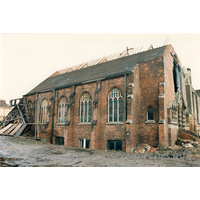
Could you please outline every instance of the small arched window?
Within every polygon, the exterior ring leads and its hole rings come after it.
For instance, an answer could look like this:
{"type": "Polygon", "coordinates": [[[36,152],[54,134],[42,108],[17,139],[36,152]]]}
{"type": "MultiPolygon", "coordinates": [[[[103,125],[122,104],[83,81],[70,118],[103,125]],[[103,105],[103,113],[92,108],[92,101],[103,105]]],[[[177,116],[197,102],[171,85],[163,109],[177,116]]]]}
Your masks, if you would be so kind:
{"type": "Polygon", "coordinates": [[[80,122],[83,123],[91,122],[91,110],[92,108],[91,97],[89,93],[84,93],[81,98],[80,103],[80,122]]]}
{"type": "Polygon", "coordinates": [[[150,120],[148,121],[153,120],[154,120],[154,111],[152,107],[150,106],[148,107],[147,116],[147,120],[150,120]]]}
{"type": "Polygon", "coordinates": [[[108,122],[122,122],[123,120],[123,97],[121,92],[118,88],[114,88],[109,94],[108,99],[108,122]]]}
{"type": "Polygon", "coordinates": [[[33,104],[30,100],[28,103],[28,111],[31,116],[30,117],[32,121],[33,119],[33,122],[35,117],[34,114],[34,109],[33,104]]]}
{"type": "Polygon", "coordinates": [[[62,97],[59,102],[58,107],[58,123],[66,123],[67,119],[67,101],[66,97],[62,97]]]}
{"type": "Polygon", "coordinates": [[[28,104],[30,110],[33,106],[33,104],[30,100],[28,103],[28,104]]]}
{"type": "Polygon", "coordinates": [[[40,122],[43,123],[47,123],[47,113],[48,101],[45,99],[44,99],[41,104],[40,114],[41,118],[40,116],[40,122]]]}

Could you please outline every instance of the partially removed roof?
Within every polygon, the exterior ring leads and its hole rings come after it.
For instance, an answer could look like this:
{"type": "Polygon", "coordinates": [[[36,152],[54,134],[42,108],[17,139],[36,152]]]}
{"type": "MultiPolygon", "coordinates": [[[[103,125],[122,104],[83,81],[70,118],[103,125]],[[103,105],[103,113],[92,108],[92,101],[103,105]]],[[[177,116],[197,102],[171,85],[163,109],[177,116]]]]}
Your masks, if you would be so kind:
{"type": "Polygon", "coordinates": [[[168,45],[167,46],[163,46],[158,48],[135,54],[117,59],[115,60],[109,61],[85,68],[69,72],[59,75],[51,77],[48,78],[41,83],[33,89],[28,93],[24,96],[32,95],[39,92],[45,92],[61,87],[68,87],[68,86],[80,84],[86,82],[90,82],[94,80],[103,79],[111,76],[123,74],[130,72],[134,69],[137,64],[137,63],[149,60],[163,55],[168,45]]]}

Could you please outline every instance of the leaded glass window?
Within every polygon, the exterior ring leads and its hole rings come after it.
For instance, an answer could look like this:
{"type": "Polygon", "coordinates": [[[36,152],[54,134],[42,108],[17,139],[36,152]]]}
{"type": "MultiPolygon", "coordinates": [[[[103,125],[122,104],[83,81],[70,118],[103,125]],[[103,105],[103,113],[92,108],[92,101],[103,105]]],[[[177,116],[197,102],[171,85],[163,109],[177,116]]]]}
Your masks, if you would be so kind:
{"type": "Polygon", "coordinates": [[[43,123],[47,123],[47,113],[48,101],[45,99],[44,99],[41,104],[40,115],[40,122],[43,123]]]}
{"type": "Polygon", "coordinates": [[[91,97],[89,93],[84,93],[82,97],[81,96],[80,105],[80,122],[83,123],[91,122],[91,116],[92,108],[91,97]]]}
{"type": "Polygon", "coordinates": [[[154,120],[154,112],[152,107],[150,105],[147,112],[147,120],[154,120]]]}
{"type": "Polygon", "coordinates": [[[66,97],[62,97],[59,102],[58,109],[58,123],[66,123],[67,119],[67,101],[66,97]]]}
{"type": "Polygon", "coordinates": [[[109,94],[108,99],[108,121],[111,122],[122,122],[123,120],[123,97],[121,92],[118,88],[114,88],[109,94]]]}

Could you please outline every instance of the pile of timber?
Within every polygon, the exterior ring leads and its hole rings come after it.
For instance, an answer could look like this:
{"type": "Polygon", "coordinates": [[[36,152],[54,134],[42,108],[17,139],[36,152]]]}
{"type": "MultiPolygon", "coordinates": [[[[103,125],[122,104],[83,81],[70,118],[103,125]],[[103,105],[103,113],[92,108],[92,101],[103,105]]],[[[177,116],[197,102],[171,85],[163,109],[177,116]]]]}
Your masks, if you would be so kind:
{"type": "Polygon", "coordinates": [[[16,136],[20,136],[22,133],[26,131],[29,125],[27,124],[31,123],[30,108],[29,109],[27,102],[26,104],[26,99],[21,99],[21,100],[9,113],[6,117],[0,124],[0,135],[16,137],[16,136]]]}

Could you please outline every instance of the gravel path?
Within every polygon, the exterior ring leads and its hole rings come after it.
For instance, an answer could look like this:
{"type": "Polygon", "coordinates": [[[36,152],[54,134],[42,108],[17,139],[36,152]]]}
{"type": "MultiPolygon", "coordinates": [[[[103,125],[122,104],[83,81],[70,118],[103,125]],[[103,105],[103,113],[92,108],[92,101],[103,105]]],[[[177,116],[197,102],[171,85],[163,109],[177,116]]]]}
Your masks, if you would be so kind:
{"type": "Polygon", "coordinates": [[[125,167],[195,167],[200,166],[200,150],[194,154],[194,152],[186,152],[181,151],[178,155],[174,150],[170,155],[174,152],[174,156],[167,156],[165,151],[165,156],[161,156],[161,152],[159,150],[157,153],[145,155],[143,154],[132,154],[121,152],[117,152],[85,149],[75,148],[67,146],[63,146],[53,145],[34,140],[21,137],[14,138],[6,136],[0,136],[0,157],[6,158],[6,162],[12,164],[16,164],[20,167],[44,166],[59,167],[125,167]],[[184,152],[186,156],[183,158],[184,152]],[[176,158],[180,155],[181,158],[176,158]]]}

